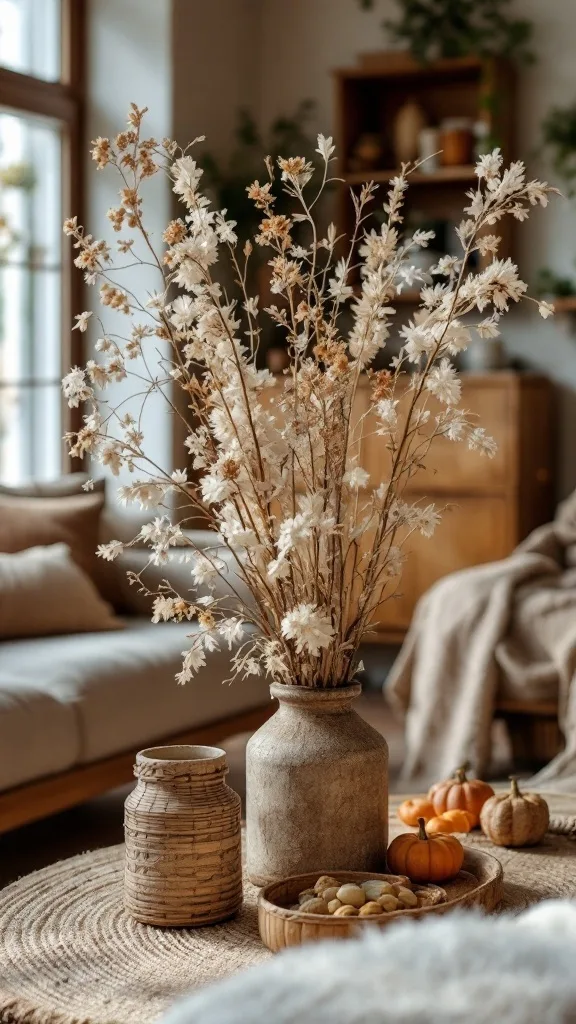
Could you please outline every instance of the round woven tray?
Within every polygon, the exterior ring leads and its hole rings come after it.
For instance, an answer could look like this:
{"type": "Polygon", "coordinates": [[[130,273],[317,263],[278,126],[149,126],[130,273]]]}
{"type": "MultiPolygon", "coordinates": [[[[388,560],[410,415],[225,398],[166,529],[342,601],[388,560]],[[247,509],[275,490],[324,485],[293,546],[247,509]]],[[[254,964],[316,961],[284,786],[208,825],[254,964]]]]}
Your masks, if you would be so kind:
{"type": "MultiPolygon", "coordinates": [[[[122,908],[123,847],[118,846],[71,858],[23,878],[0,892],[0,1017],[1,1024],[108,1024],[150,1024],[181,994],[271,957],[258,938],[257,889],[245,882],[243,910],[230,922],[198,930],[160,929],[135,923],[122,908]]],[[[548,835],[541,846],[521,852],[495,848],[477,833],[465,838],[467,843],[496,855],[504,865],[504,897],[499,910],[518,911],[539,900],[554,897],[576,897],[576,843],[570,836],[548,835]]],[[[576,797],[549,797],[553,815],[576,815],[576,797]]],[[[391,822],[391,833],[404,829],[395,818],[391,822]]]]}

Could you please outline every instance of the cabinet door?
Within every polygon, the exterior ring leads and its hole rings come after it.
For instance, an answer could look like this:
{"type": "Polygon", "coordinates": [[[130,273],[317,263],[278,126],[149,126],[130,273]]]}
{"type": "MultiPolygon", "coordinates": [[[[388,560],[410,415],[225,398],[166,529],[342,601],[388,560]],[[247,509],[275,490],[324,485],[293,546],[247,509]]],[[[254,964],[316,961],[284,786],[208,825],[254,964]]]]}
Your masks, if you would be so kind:
{"type": "MultiPolygon", "coordinates": [[[[469,411],[488,434],[494,437],[498,445],[498,450],[494,458],[490,459],[470,450],[464,442],[452,442],[444,438],[436,438],[424,460],[425,466],[412,479],[408,487],[412,492],[443,493],[451,492],[472,493],[495,492],[514,485],[517,472],[514,451],[516,412],[516,390],[497,378],[493,382],[476,383],[464,377],[462,399],[458,406],[469,411]]],[[[368,429],[364,463],[374,482],[384,479],[390,474],[390,459],[384,444],[384,439],[368,429]]],[[[434,425],[434,418],[443,407],[432,397],[426,403],[431,413],[430,424],[434,425]]],[[[411,397],[410,393],[402,396],[399,408],[401,415],[411,397]]]]}
{"type": "Polygon", "coordinates": [[[416,603],[434,582],[451,572],[506,557],[512,551],[515,541],[505,498],[496,497],[454,497],[454,506],[444,512],[442,520],[432,538],[425,538],[418,534],[413,534],[406,548],[408,555],[397,597],[391,599],[382,606],[375,620],[380,628],[391,630],[404,630],[409,626],[416,603]]]}

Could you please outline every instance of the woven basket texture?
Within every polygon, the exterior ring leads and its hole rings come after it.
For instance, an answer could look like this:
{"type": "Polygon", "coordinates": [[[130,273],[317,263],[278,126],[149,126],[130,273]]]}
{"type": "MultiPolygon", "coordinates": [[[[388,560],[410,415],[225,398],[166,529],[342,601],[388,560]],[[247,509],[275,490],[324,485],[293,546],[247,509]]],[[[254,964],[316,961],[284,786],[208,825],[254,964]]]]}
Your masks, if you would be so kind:
{"type": "Polygon", "coordinates": [[[159,926],[196,926],[216,923],[232,916],[240,908],[242,900],[241,833],[241,798],[224,783],[228,768],[224,751],[211,747],[152,747],[137,754],[134,772],[138,783],[125,802],[125,831],[126,853],[124,901],[126,909],[138,922],[159,926]]]}

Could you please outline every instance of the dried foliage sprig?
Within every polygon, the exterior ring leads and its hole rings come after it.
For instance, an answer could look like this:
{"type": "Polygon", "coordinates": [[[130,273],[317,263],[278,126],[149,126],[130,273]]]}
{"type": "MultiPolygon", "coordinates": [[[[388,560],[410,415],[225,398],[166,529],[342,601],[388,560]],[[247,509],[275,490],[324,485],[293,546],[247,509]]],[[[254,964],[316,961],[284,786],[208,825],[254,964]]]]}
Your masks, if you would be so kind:
{"type": "MultiPolygon", "coordinates": [[[[341,239],[334,224],[320,238],[313,211],[331,176],[332,138],[317,137],[322,185],[311,184],[313,166],[298,155],[267,162],[267,179],[246,189],[260,215],[259,232],[239,251],[235,230],[224,210],[213,210],[200,189],[201,170],[187,149],[141,136],[144,111],[132,106],[127,128],[113,140],[97,138],[92,154],[99,168],[113,167],[121,176],[120,205],[107,213],[116,233],[129,228],[140,240],[141,255],[132,236],[116,243],[132,264],[152,264],[158,275],[158,292],[142,301],[119,284],[110,246],[85,233],[74,217],[64,225],[77,251],[76,262],[89,284],[100,284],[100,301],[129,320],[129,331],[103,335],[96,344],[97,358],[67,374],[62,385],[71,406],[86,405],[82,429],[68,437],[72,455],[89,455],[117,475],[124,466],[136,476],[119,490],[120,501],[164,510],[133,539],[150,545],[152,563],[162,565],[176,558],[189,564],[191,589],[181,593],[166,582],[154,593],[154,621],[196,621],[178,680],[186,683],[205,663],[206,653],[225,645],[231,649],[233,676],[261,673],[290,685],[329,687],[347,684],[358,669],[358,648],[382,602],[397,592],[407,542],[414,531],[431,537],[441,515],[434,505],[405,500],[406,483],[423,465],[434,438],[443,437],[491,457],[496,444],[459,404],[461,385],[450,358],[465,349],[474,331],[484,338],[498,335],[500,316],[527,291],[511,260],[498,258],[499,238],[490,231],[506,214],[524,221],[531,205],[546,205],[551,190],[544,182],[526,181],[522,163],[503,168],[499,150],[480,158],[458,235],[463,255],[440,258],[434,271],[439,283],[421,286],[421,308],[401,330],[402,348],[387,370],[372,373],[370,364],[385,347],[396,297],[405,286],[423,285],[411,254],[432,241],[431,232],[403,233],[403,205],[411,167],[405,165],[389,186],[381,229],[368,231],[366,222],[378,189],[370,182],[354,195],[355,227],[351,240],[341,239]],[[189,480],[187,468],[166,472],[147,456],[141,420],[106,402],[101,390],[131,376],[143,401],[156,392],[186,424],[186,463],[201,475],[198,486],[189,480]],[[149,176],[167,172],[185,211],[164,230],[162,251],[156,251],[142,219],[142,185],[149,176]],[[291,362],[280,399],[274,404],[267,395],[276,380],[256,364],[262,316],[271,317],[288,339],[291,362]],[[258,297],[246,294],[247,267],[255,245],[268,250],[272,292],[279,301],[261,312],[258,297]],[[383,479],[371,480],[361,461],[364,442],[375,435],[382,448],[383,479]],[[187,524],[200,512],[217,533],[213,548],[198,549],[187,524]],[[222,252],[231,260],[237,293],[230,296],[213,276],[222,252]],[[292,202],[292,214],[276,214],[274,187],[279,184],[292,202]],[[469,269],[470,255],[478,252],[491,262],[477,273],[469,269]],[[356,400],[369,372],[369,409],[356,400]],[[294,244],[294,224],[300,223],[308,243],[294,244]],[[345,309],[352,323],[346,337],[341,328],[345,309]],[[185,392],[185,415],[173,392],[185,392]],[[158,339],[167,346],[168,357],[157,355],[158,339]]],[[[124,545],[114,540],[98,549],[101,557],[111,560],[121,555],[124,545]]],[[[86,331],[91,312],[78,316],[76,328],[86,331]]],[[[551,315],[552,306],[539,302],[541,316],[551,315]]]]}

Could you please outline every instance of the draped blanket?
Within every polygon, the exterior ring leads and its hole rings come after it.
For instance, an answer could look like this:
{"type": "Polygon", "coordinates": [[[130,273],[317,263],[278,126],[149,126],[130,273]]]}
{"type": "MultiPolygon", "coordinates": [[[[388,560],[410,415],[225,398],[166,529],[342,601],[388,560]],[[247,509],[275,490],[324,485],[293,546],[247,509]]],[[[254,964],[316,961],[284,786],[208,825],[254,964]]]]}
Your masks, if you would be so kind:
{"type": "Polygon", "coordinates": [[[469,761],[478,775],[489,768],[491,724],[497,697],[511,699],[559,699],[559,723],[566,738],[566,749],[532,780],[546,785],[553,779],[576,787],[576,492],[559,507],[554,521],[535,530],[507,559],[454,573],[435,584],[418,603],[410,629],[386,685],[386,697],[406,715],[406,751],[404,779],[422,775],[434,779],[448,776],[456,765],[469,761]]]}

